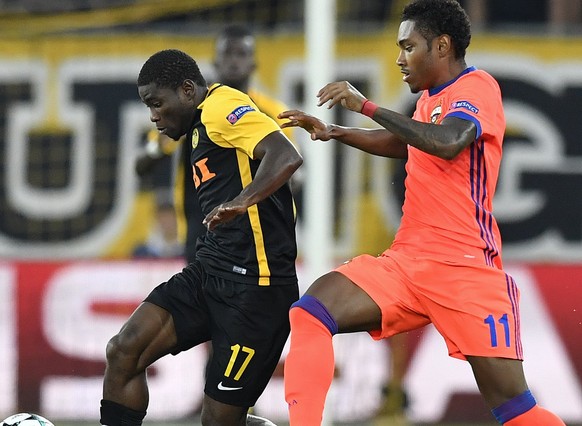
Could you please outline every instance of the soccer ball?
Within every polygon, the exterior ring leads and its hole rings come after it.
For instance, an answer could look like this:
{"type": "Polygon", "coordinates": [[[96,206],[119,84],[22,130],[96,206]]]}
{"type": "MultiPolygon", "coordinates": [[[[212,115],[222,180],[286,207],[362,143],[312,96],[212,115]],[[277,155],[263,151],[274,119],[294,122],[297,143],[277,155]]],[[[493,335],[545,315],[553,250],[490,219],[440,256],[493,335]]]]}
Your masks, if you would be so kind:
{"type": "Polygon", "coordinates": [[[18,413],[20,414],[15,414],[7,418],[0,423],[0,426],[55,426],[50,421],[43,417],[39,415],[30,413],[18,413]]]}

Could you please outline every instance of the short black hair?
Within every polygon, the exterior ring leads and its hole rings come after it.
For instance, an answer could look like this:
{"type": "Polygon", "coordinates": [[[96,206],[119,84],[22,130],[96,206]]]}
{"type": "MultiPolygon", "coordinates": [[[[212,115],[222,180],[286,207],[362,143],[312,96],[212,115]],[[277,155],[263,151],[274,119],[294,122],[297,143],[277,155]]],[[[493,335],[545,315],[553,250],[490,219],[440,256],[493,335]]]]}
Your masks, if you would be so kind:
{"type": "Polygon", "coordinates": [[[255,37],[250,29],[250,28],[242,24],[232,24],[223,28],[219,34],[217,39],[224,38],[236,38],[251,37],[255,37]]]}
{"type": "Polygon", "coordinates": [[[440,35],[446,34],[450,36],[455,50],[455,58],[460,59],[464,58],[471,39],[471,28],[470,21],[466,13],[457,0],[414,0],[405,7],[402,14],[402,21],[414,21],[416,30],[429,42],[440,35]]]}
{"type": "Polygon", "coordinates": [[[251,46],[254,53],[255,46],[255,38],[253,33],[250,28],[244,25],[240,24],[232,24],[223,28],[221,32],[218,35],[216,39],[215,45],[217,53],[227,40],[241,40],[247,38],[251,38],[252,43],[251,46]]]}
{"type": "Polygon", "coordinates": [[[183,82],[188,79],[201,86],[207,86],[206,82],[195,60],[184,52],[176,49],[169,49],[160,51],[151,56],[143,65],[139,74],[137,81],[137,86],[144,86],[153,83],[160,87],[175,89],[182,85],[183,82]]]}

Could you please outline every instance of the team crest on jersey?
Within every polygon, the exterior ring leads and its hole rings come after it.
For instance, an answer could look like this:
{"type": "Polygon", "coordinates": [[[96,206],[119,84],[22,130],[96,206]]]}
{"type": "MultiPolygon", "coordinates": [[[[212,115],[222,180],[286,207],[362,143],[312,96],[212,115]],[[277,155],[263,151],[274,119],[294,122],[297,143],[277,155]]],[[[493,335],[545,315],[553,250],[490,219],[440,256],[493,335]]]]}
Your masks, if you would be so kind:
{"type": "Polygon", "coordinates": [[[247,113],[255,110],[252,106],[248,105],[244,105],[236,108],[229,114],[228,114],[226,118],[229,123],[233,125],[243,116],[247,113]]]}
{"type": "Polygon", "coordinates": [[[442,112],[442,107],[440,104],[436,106],[431,113],[430,118],[431,123],[436,124],[442,112]]]}
{"type": "Polygon", "coordinates": [[[199,134],[198,129],[194,129],[192,136],[192,149],[195,149],[199,142],[199,134]]]}

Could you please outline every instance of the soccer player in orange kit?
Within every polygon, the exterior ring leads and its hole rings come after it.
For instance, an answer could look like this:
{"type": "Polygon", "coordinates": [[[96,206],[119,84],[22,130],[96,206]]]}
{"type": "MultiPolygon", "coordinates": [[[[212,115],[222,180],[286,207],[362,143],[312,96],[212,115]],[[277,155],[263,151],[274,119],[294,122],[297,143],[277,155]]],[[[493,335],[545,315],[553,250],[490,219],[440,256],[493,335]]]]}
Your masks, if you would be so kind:
{"type": "Polygon", "coordinates": [[[287,111],[279,116],[290,120],[285,126],[299,126],[311,133],[311,139],[325,141],[333,139],[375,155],[407,159],[406,193],[401,224],[390,248],[377,257],[362,254],[316,280],[300,300],[290,309],[291,344],[285,367],[285,389],[292,426],[320,426],[326,395],[333,378],[334,362],[332,336],[337,333],[368,331],[374,339],[382,339],[432,323],[444,338],[450,356],[469,361],[479,389],[499,424],[510,426],[551,426],[564,424],[556,415],[539,406],[528,388],[522,366],[523,355],[520,336],[519,291],[513,279],[502,269],[500,233],[491,209],[500,165],[505,122],[500,90],[496,81],[486,71],[467,66],[464,57],[471,38],[469,18],[456,0],[417,0],[404,7],[397,42],[400,52],[396,62],[412,92],[422,92],[412,119],[377,105],[367,99],[348,82],[330,83],[318,92],[318,105],[339,105],[372,118],[383,129],[357,129],[328,124],[301,111],[287,111]]]}

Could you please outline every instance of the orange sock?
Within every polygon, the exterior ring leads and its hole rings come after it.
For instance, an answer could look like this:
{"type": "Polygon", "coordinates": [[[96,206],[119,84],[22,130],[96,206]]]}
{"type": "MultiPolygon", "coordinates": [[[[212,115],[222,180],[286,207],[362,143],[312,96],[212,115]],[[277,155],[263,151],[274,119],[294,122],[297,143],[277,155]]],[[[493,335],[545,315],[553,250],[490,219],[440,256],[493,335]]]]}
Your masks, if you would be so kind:
{"type": "Polygon", "coordinates": [[[537,405],[536,404],[533,408],[503,424],[505,426],[565,426],[565,423],[557,416],[551,412],[537,405]]]}
{"type": "Polygon", "coordinates": [[[295,307],[290,310],[291,333],[290,342],[290,351],[286,359],[284,367],[285,397],[289,406],[290,426],[321,426],[323,412],[326,396],[333,379],[334,371],[334,355],[332,341],[332,336],[328,328],[318,319],[300,307],[295,307]]]}

